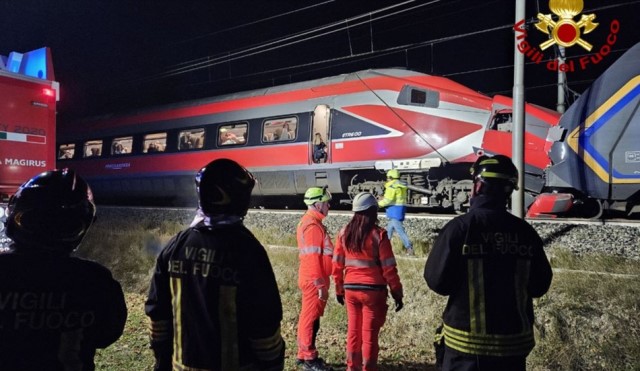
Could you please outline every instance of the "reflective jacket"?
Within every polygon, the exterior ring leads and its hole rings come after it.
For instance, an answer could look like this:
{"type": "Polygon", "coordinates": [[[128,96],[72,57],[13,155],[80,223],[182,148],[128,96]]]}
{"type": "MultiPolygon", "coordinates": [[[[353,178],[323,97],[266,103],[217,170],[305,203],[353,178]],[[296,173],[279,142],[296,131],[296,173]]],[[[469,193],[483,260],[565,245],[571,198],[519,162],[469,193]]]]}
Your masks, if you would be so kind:
{"type": "Polygon", "coordinates": [[[375,226],[366,238],[365,243],[360,252],[352,252],[346,249],[344,238],[344,229],[341,230],[336,240],[333,261],[333,274],[337,295],[344,295],[344,287],[355,289],[370,289],[388,285],[394,297],[402,297],[402,287],[396,266],[396,262],[389,239],[385,230],[379,227],[375,226]]]}
{"type": "Polygon", "coordinates": [[[540,297],[546,293],[552,281],[552,271],[543,249],[543,242],[535,230],[525,221],[506,211],[504,200],[495,200],[482,195],[473,198],[470,210],[467,214],[455,218],[446,224],[436,240],[425,265],[424,276],[429,287],[439,294],[449,296],[447,305],[443,315],[445,344],[457,352],[485,356],[526,356],[535,345],[533,330],[534,317],[532,297],[540,297]]]}
{"type": "Polygon", "coordinates": [[[43,370],[57,371],[70,370],[86,371],[95,369],[94,360],[96,348],[105,348],[118,340],[123,331],[127,316],[127,309],[123,292],[119,283],[114,279],[108,269],[97,263],[61,254],[51,255],[45,252],[19,251],[0,254],[0,370],[38,371],[43,370]]]}
{"type": "Polygon", "coordinates": [[[306,283],[311,282],[318,288],[325,287],[329,288],[329,278],[331,274],[332,267],[333,247],[330,237],[325,227],[322,222],[325,216],[318,211],[309,209],[302,217],[297,227],[297,238],[299,253],[299,269],[298,282],[301,287],[306,283]]]}
{"type": "Polygon", "coordinates": [[[377,203],[380,208],[386,208],[386,215],[388,218],[403,221],[405,217],[407,192],[407,187],[405,183],[397,179],[388,181],[385,185],[385,191],[383,199],[377,203]]]}
{"type": "Polygon", "coordinates": [[[264,247],[241,223],[205,225],[202,221],[195,226],[178,233],[163,250],[158,257],[145,308],[146,313],[151,319],[151,344],[156,360],[155,370],[235,371],[240,370],[283,370],[284,344],[280,331],[282,308],[280,296],[272,267],[264,247]]]}

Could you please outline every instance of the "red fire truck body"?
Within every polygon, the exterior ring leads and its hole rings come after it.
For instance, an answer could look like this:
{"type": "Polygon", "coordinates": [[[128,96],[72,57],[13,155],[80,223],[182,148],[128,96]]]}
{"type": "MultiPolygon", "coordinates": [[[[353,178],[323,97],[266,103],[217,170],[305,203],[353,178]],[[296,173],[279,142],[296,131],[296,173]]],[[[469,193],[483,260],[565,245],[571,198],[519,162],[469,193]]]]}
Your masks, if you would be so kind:
{"type": "Polygon", "coordinates": [[[0,251],[7,249],[9,242],[4,233],[4,225],[7,202],[21,184],[35,175],[55,167],[56,103],[59,99],[59,84],[55,80],[49,48],[42,48],[24,53],[12,52],[7,56],[0,56],[0,222],[0,251]]]}

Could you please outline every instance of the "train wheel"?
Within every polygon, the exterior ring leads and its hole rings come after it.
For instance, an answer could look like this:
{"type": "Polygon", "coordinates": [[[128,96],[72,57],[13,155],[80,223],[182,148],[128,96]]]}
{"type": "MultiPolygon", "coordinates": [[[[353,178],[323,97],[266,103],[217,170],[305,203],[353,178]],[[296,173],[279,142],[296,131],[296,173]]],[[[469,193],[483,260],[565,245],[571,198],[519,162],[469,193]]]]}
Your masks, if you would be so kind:
{"type": "Polygon", "coordinates": [[[583,200],[582,199],[583,203],[580,208],[580,214],[584,217],[590,219],[598,219],[602,217],[604,208],[603,209],[603,204],[601,200],[593,199],[589,198],[583,200]]]}

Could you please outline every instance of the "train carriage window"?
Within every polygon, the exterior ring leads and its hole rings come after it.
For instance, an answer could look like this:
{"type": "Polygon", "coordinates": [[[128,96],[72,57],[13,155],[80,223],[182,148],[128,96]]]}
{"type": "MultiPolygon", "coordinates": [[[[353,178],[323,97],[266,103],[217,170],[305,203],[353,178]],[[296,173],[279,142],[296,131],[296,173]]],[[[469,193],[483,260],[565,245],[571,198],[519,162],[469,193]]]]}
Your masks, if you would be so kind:
{"type": "Polygon", "coordinates": [[[264,121],[263,128],[263,139],[265,142],[269,142],[292,141],[296,139],[298,126],[297,117],[286,117],[288,118],[283,118],[268,120],[264,121]]]}
{"type": "Polygon", "coordinates": [[[145,135],[143,141],[143,153],[149,153],[164,152],[166,146],[167,132],[162,132],[158,133],[149,134],[145,135]]]}
{"type": "Polygon", "coordinates": [[[220,126],[218,130],[218,144],[221,146],[238,145],[245,144],[247,139],[248,129],[248,123],[237,123],[233,124],[224,125],[220,126]]]}
{"type": "Polygon", "coordinates": [[[111,143],[111,155],[119,155],[131,153],[132,145],[133,141],[133,137],[129,136],[125,137],[114,138],[111,143]]]}
{"type": "Polygon", "coordinates": [[[437,91],[414,87],[412,86],[404,86],[399,95],[397,100],[399,104],[418,106],[433,108],[438,108],[440,99],[439,92],[437,91]]]}
{"type": "Polygon", "coordinates": [[[179,132],[178,143],[178,148],[180,151],[196,149],[200,149],[203,148],[205,137],[205,132],[204,128],[198,128],[196,129],[192,129],[181,131],[179,132]]]}
{"type": "Polygon", "coordinates": [[[99,157],[103,154],[101,153],[102,149],[102,145],[103,141],[101,140],[89,140],[91,141],[86,141],[84,144],[84,152],[83,157],[99,157]]]}
{"type": "Polygon", "coordinates": [[[58,159],[72,159],[75,153],[75,144],[71,143],[72,144],[63,144],[59,146],[58,157],[58,159]]]}

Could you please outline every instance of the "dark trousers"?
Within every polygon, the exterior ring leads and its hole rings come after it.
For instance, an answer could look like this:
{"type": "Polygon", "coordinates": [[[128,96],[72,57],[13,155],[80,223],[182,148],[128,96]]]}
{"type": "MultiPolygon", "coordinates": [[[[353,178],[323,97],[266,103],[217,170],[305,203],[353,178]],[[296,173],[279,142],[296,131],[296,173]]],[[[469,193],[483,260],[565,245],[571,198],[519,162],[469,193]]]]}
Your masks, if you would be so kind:
{"type": "Polygon", "coordinates": [[[468,354],[462,354],[451,349],[445,346],[445,350],[442,370],[445,371],[526,371],[526,356],[499,357],[491,356],[480,356],[468,354]]]}

